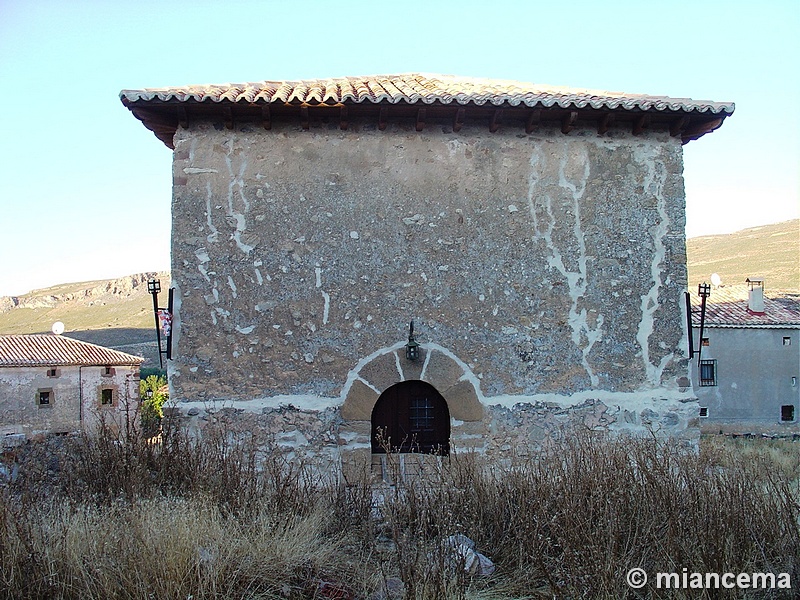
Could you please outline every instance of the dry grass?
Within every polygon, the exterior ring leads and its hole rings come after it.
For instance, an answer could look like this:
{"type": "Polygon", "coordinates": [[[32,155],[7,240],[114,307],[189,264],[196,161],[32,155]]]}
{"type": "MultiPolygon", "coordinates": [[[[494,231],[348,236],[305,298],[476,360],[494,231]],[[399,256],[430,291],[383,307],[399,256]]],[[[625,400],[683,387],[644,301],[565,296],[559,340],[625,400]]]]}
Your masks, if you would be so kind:
{"type": "Polygon", "coordinates": [[[269,597],[301,591],[313,583],[307,573],[321,573],[336,563],[336,539],[322,537],[321,516],[312,515],[277,522],[264,513],[246,523],[225,517],[213,504],[199,500],[158,498],[110,505],[75,505],[68,501],[49,502],[28,510],[24,516],[7,511],[4,536],[9,544],[3,552],[3,584],[18,598],[202,598],[269,597]]]}
{"type": "MultiPolygon", "coordinates": [[[[627,569],[638,566],[650,573],[666,571],[791,573],[793,582],[800,581],[800,543],[796,446],[705,440],[700,455],[654,439],[610,439],[571,432],[531,459],[498,464],[473,454],[457,452],[428,469],[427,475],[377,490],[366,481],[344,483],[305,464],[288,462],[277,449],[262,448],[253,438],[216,430],[197,441],[174,429],[157,445],[133,436],[124,442],[107,433],[96,438],[56,439],[29,445],[18,452],[19,477],[0,488],[0,597],[13,598],[368,598],[403,588],[408,599],[585,598],[681,598],[680,591],[647,588],[636,594],[624,583],[627,569]],[[498,568],[492,577],[469,577],[442,545],[444,538],[459,532],[471,537],[498,568]]],[[[739,598],[740,590],[687,591],[685,598],[739,598]]],[[[788,597],[761,592],[753,598],[788,597]]]]}

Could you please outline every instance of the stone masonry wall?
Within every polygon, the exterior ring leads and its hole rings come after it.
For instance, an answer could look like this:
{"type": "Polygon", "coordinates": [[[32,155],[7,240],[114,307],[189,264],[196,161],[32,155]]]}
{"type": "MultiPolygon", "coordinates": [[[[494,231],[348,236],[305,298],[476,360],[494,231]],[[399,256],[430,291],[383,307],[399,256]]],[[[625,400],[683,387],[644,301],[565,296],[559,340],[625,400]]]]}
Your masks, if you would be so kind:
{"type": "Polygon", "coordinates": [[[36,366],[32,367],[5,367],[0,370],[0,436],[18,434],[29,436],[50,433],[69,433],[83,430],[91,432],[97,430],[101,421],[120,430],[124,429],[126,418],[132,421],[137,418],[139,407],[139,366],[115,366],[108,376],[103,366],[62,366],[54,367],[36,366]],[[43,406],[38,403],[39,390],[50,391],[50,405],[43,406]],[[103,405],[102,398],[102,389],[112,390],[111,403],[103,405]],[[53,367],[57,373],[54,377],[48,374],[53,367]]]}
{"type": "Polygon", "coordinates": [[[7,367],[0,369],[0,435],[17,434],[24,434],[28,436],[51,431],[60,433],[81,430],[81,418],[79,397],[80,383],[80,375],[79,368],[74,366],[57,367],[57,376],[53,377],[48,376],[49,369],[45,367],[7,367]],[[50,405],[39,406],[38,399],[40,389],[50,391],[50,405]]]}
{"type": "MultiPolygon", "coordinates": [[[[681,141],[657,131],[635,137],[620,129],[599,137],[594,130],[576,130],[568,135],[547,128],[532,134],[465,126],[459,133],[392,124],[383,132],[373,125],[353,123],[348,131],[324,124],[306,131],[297,126],[275,124],[270,132],[251,125],[227,131],[222,124],[193,123],[175,135],[172,268],[176,313],[170,374],[173,398],[194,407],[223,403],[251,413],[289,405],[302,410],[339,410],[346,428],[358,430],[385,383],[403,378],[402,349],[412,317],[424,349],[445,356],[426,377],[444,379],[473,406],[473,421],[454,419],[454,437],[461,422],[485,423],[466,436],[488,436],[516,404],[532,415],[570,409],[594,414],[599,427],[660,427],[681,432],[696,424],[696,402],[688,385],[682,293],[686,283],[681,141]],[[360,373],[389,369],[378,386],[360,373]]],[[[524,417],[533,438],[538,425],[524,417]]]]}

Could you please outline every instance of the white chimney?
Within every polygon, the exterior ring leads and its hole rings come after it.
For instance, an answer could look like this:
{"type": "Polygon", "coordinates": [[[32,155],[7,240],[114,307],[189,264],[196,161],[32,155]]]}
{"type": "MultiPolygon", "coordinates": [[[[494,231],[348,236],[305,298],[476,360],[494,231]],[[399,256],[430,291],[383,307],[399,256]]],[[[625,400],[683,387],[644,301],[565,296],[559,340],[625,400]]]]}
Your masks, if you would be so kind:
{"type": "Polygon", "coordinates": [[[765,313],[764,304],[764,279],[761,277],[755,277],[751,278],[747,278],[746,281],[749,289],[748,302],[748,311],[753,314],[763,315],[765,313]]]}

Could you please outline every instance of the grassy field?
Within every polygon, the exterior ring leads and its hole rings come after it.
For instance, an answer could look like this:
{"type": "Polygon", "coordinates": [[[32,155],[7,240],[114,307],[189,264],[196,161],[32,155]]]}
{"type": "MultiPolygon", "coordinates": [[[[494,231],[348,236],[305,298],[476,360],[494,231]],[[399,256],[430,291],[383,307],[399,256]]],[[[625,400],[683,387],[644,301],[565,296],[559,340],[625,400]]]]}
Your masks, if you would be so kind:
{"type": "Polygon", "coordinates": [[[153,327],[153,310],[151,297],[129,299],[102,305],[79,305],[75,306],[59,305],[53,307],[19,308],[0,315],[2,334],[25,334],[49,332],[54,322],[60,321],[69,327],[68,331],[75,331],[105,329],[140,329],[153,327]]]}
{"type": "Polygon", "coordinates": [[[662,590],[650,585],[635,592],[626,584],[626,574],[633,566],[656,572],[788,573],[795,587],[800,576],[800,547],[797,444],[787,441],[704,439],[699,453],[652,439],[610,439],[575,430],[529,460],[499,464],[468,453],[454,453],[436,474],[392,487],[372,487],[366,477],[344,482],[329,470],[320,472],[301,462],[290,462],[278,448],[263,447],[250,435],[238,438],[212,429],[200,440],[177,431],[167,432],[159,445],[134,437],[124,442],[106,434],[96,439],[58,438],[22,448],[16,455],[17,478],[0,488],[0,584],[4,598],[357,599],[447,599],[794,598],[792,591],[662,590]],[[468,535],[497,568],[489,577],[469,574],[463,554],[454,553],[445,540],[454,533],[468,535]]]}

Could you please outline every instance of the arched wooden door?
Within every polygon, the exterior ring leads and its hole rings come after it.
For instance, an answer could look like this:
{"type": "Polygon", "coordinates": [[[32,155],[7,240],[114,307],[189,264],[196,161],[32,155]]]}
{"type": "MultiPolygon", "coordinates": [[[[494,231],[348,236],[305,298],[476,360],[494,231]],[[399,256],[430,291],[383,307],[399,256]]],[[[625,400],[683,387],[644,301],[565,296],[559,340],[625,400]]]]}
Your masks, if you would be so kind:
{"type": "Polygon", "coordinates": [[[372,453],[385,453],[387,445],[395,452],[409,452],[432,453],[443,455],[449,454],[450,416],[446,401],[433,386],[423,381],[414,380],[398,383],[388,388],[379,397],[372,411],[371,428],[372,453]]]}

